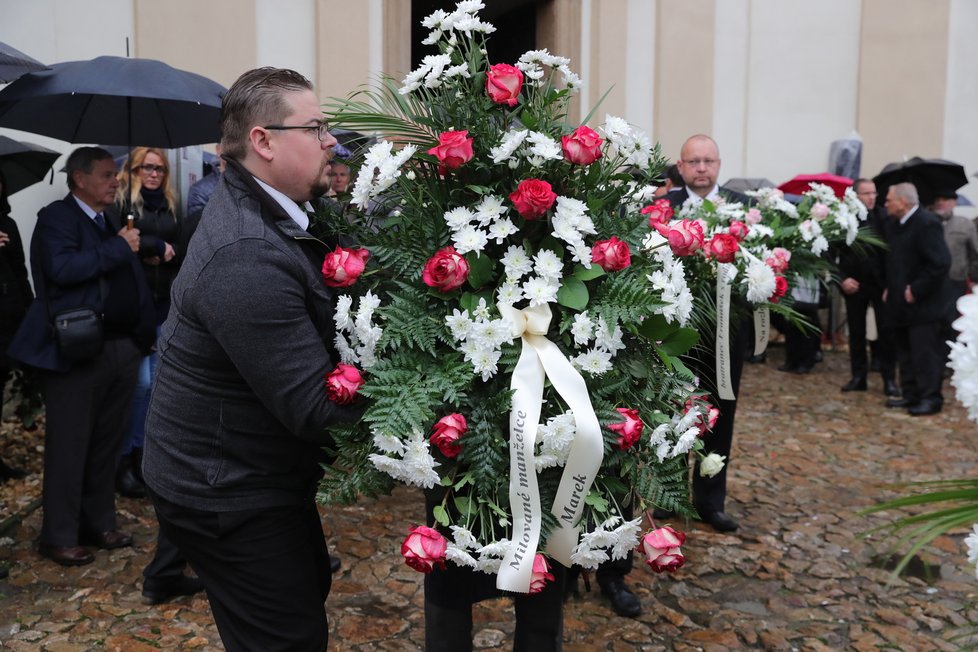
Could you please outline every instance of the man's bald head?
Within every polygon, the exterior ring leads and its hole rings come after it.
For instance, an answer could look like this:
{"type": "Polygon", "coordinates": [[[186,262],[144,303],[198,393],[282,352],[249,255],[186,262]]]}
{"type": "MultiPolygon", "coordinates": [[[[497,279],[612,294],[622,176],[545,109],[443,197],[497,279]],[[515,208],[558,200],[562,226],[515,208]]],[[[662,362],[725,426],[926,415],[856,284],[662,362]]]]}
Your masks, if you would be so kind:
{"type": "Polygon", "coordinates": [[[702,134],[697,134],[687,139],[682,146],[679,160],[676,165],[689,191],[705,198],[713,189],[717,183],[720,164],[719,150],[715,141],[709,136],[702,134]]]}

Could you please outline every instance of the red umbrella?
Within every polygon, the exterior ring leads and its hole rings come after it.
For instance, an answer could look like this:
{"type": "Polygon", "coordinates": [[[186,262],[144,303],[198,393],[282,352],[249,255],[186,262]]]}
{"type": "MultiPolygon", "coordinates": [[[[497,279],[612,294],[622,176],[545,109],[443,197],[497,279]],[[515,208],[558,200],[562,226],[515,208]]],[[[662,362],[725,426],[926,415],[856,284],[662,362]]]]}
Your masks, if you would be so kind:
{"type": "Polygon", "coordinates": [[[778,186],[778,188],[787,194],[791,194],[800,195],[810,190],[810,183],[819,183],[830,187],[838,198],[842,198],[846,188],[851,187],[853,183],[853,179],[827,173],[821,173],[817,174],[805,174],[797,175],[790,180],[778,186]]]}

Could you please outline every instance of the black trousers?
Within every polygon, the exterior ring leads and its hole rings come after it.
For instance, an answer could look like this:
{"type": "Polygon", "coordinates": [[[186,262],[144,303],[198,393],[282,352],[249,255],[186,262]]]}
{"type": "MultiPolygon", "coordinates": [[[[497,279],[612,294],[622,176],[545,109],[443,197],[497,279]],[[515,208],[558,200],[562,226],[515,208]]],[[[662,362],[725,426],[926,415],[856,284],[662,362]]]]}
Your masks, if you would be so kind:
{"type": "Polygon", "coordinates": [[[941,337],[941,321],[938,320],[918,325],[896,327],[894,331],[900,374],[900,381],[903,397],[913,403],[921,401],[943,403],[942,389],[944,360],[944,347],[941,337]]]}
{"type": "MultiPolygon", "coordinates": [[[[790,367],[812,367],[816,362],[816,354],[819,348],[821,334],[821,330],[803,330],[785,319],[783,323],[783,330],[785,338],[785,364],[790,367]]],[[[795,302],[792,307],[817,329],[819,328],[818,303],[795,302]]]]}
{"type": "Polygon", "coordinates": [[[162,532],[185,556],[203,583],[225,648],[230,652],[322,652],[327,649],[328,627],[324,604],[331,585],[329,556],[318,512],[312,498],[301,504],[262,509],[225,512],[201,511],[176,505],[151,492],[162,532]]]}
{"type": "Polygon", "coordinates": [[[115,479],[119,448],[127,429],[136,375],[141,354],[132,341],[126,338],[106,340],[103,351],[94,360],[74,365],[67,373],[45,372],[41,379],[46,407],[46,423],[43,488],[43,520],[40,542],[54,546],[65,547],[78,545],[80,533],[95,534],[116,529],[115,498],[115,479]]]}
{"type": "Polygon", "coordinates": [[[861,289],[853,295],[844,295],[849,333],[849,348],[851,376],[855,378],[868,376],[869,365],[867,355],[866,314],[870,304],[874,310],[877,328],[877,339],[873,354],[880,364],[880,371],[884,380],[894,380],[896,369],[896,355],[894,350],[892,329],[885,323],[885,311],[881,291],[866,292],[861,289]]]}

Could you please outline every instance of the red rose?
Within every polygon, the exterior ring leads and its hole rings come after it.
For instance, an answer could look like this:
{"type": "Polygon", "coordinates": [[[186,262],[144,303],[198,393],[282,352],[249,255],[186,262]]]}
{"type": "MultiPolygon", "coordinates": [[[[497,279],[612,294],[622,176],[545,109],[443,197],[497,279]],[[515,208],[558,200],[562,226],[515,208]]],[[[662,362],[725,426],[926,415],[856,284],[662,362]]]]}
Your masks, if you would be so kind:
{"type": "Polygon", "coordinates": [[[775,275],[775,290],[771,297],[767,300],[772,303],[778,303],[780,299],[785,295],[788,289],[788,283],[785,277],[780,275],[775,275]]]}
{"type": "Polygon", "coordinates": [[[470,270],[468,262],[450,245],[439,250],[426,262],[422,275],[422,279],[425,284],[442,292],[449,292],[458,288],[466,281],[470,270]]]}
{"type": "Polygon", "coordinates": [[[325,382],[327,397],[332,401],[340,405],[347,405],[355,399],[358,389],[365,383],[358,369],[351,365],[340,363],[335,369],[326,375],[325,382]]]}
{"type": "Polygon", "coordinates": [[[698,437],[703,437],[707,432],[712,430],[715,425],[720,413],[719,409],[710,403],[705,395],[695,395],[686,401],[684,410],[684,414],[686,414],[695,407],[702,407],[706,412],[700,416],[697,425],[699,429],[698,437]]]}
{"type": "Polygon", "coordinates": [[[668,199],[660,198],[652,204],[641,209],[641,214],[649,216],[649,224],[650,228],[656,228],[656,224],[668,224],[672,218],[674,213],[672,206],[668,199]]]}
{"type": "Polygon", "coordinates": [[[556,200],[556,195],[548,182],[537,179],[528,179],[520,182],[516,190],[509,195],[509,199],[513,202],[519,214],[526,220],[533,220],[543,216],[552,207],[556,200]]]}
{"type": "Polygon", "coordinates": [[[620,450],[627,450],[633,446],[641,437],[644,428],[644,424],[641,419],[637,410],[630,408],[615,408],[623,416],[625,421],[609,425],[608,428],[619,435],[617,443],[620,450]]]}
{"type": "Polygon", "coordinates": [[[531,577],[530,581],[529,594],[536,594],[543,590],[547,582],[555,579],[553,575],[549,572],[549,566],[545,558],[541,553],[537,553],[534,558],[531,577]]]}
{"type": "Polygon", "coordinates": [[[561,137],[563,155],[570,163],[578,165],[589,165],[602,156],[601,147],[603,141],[599,135],[587,126],[581,125],[573,133],[561,137]]]}
{"type": "Polygon", "coordinates": [[[739,245],[736,237],[727,233],[718,233],[706,244],[705,249],[707,255],[714,258],[721,263],[730,263],[734,261],[735,255],[739,249],[739,245]]]}
{"type": "Polygon", "coordinates": [[[684,219],[677,223],[671,224],[656,224],[655,229],[666,238],[675,256],[687,256],[692,255],[704,245],[703,227],[700,221],[684,219]]]}
{"type": "Polygon", "coordinates": [[[365,249],[351,249],[338,246],[334,251],[326,255],[322,268],[323,282],[330,287],[346,287],[354,284],[364,270],[366,262],[371,254],[365,249]]]}
{"type": "Polygon", "coordinates": [[[446,171],[456,169],[473,158],[473,150],[472,146],[474,139],[469,137],[467,130],[453,131],[444,132],[439,135],[439,145],[428,150],[428,154],[434,155],[439,160],[439,173],[443,175],[446,171]]]}
{"type": "Polygon", "coordinates": [[[685,534],[677,532],[668,525],[654,530],[645,534],[640,543],[641,548],[645,556],[646,561],[653,571],[659,573],[664,571],[673,572],[682,566],[685,559],[680,547],[685,542],[685,534]]]}
{"type": "Polygon", "coordinates": [[[617,271],[629,266],[631,262],[629,246],[627,242],[620,241],[614,235],[608,240],[597,241],[592,248],[592,262],[598,264],[601,268],[607,272],[617,271]]]}
{"type": "Polygon", "coordinates": [[[411,530],[401,546],[401,553],[407,565],[416,570],[426,574],[432,571],[435,566],[445,568],[445,555],[447,547],[447,540],[436,530],[426,526],[417,526],[411,530]]]}
{"type": "Polygon", "coordinates": [[[520,94],[524,79],[522,71],[518,68],[509,64],[502,63],[490,66],[486,78],[486,90],[493,102],[500,104],[505,104],[511,107],[516,105],[520,94]]]}
{"type": "Polygon", "coordinates": [[[740,221],[732,220],[728,228],[728,232],[740,242],[744,240],[748,234],[749,228],[747,224],[740,221]]]}
{"type": "Polygon", "coordinates": [[[443,455],[449,458],[453,458],[457,456],[461,449],[459,440],[464,433],[467,432],[467,423],[465,417],[459,413],[453,413],[442,418],[435,424],[433,433],[430,439],[432,443],[439,448],[443,455]]]}

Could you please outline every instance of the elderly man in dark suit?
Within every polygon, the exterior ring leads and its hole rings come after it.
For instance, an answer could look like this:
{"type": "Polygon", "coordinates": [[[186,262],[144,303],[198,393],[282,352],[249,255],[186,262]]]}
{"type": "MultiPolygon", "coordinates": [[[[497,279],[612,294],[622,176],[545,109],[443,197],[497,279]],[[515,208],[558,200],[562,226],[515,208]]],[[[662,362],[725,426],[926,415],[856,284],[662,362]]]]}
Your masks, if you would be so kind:
{"type": "Polygon", "coordinates": [[[46,420],[42,526],[39,553],[62,565],[83,565],[95,560],[87,546],[109,549],[132,545],[132,538],[116,530],[114,480],[119,450],[128,422],[139,362],[150,350],[156,335],[149,289],[138,259],[139,230],[123,228],[116,233],[108,228],[102,211],[113,202],[117,184],[112,156],[101,148],[81,147],[70,155],[65,166],[70,194],[40,210],[31,243],[32,272],[37,295],[8,350],[9,357],[41,370],[46,420]],[[95,308],[102,314],[104,342],[101,352],[86,360],[71,362],[63,356],[52,336],[52,314],[85,306],[95,308]]]}
{"type": "Polygon", "coordinates": [[[894,408],[905,408],[909,414],[916,416],[931,415],[941,411],[943,400],[941,389],[942,382],[943,348],[941,338],[941,320],[945,312],[949,295],[947,284],[951,259],[939,217],[920,207],[916,188],[911,183],[900,183],[889,188],[885,205],[891,220],[888,230],[887,286],[884,296],[888,317],[893,325],[903,398],[887,400],[886,406],[894,408]]]}
{"type": "Polygon", "coordinates": [[[202,217],[172,290],[172,307],[160,337],[160,363],[148,413],[143,470],[164,534],[177,545],[203,582],[223,642],[228,651],[326,650],[329,632],[324,605],[331,584],[330,560],[315,499],[322,461],[321,447],[330,444],[329,426],[357,419],[360,411],[330,402],[322,381],[340,360],[333,344],[336,295],[322,283],[321,264],[331,247],[307,233],[309,203],[329,190],[329,164],[336,141],[328,131],[310,81],[292,70],[264,68],[243,73],[224,96],[222,110],[222,150],[228,166],[202,217]]]}
{"type": "MultiPolygon", "coordinates": [[[[892,334],[883,309],[883,291],[886,285],[886,249],[868,246],[861,249],[843,248],[839,254],[839,265],[840,286],[844,295],[848,325],[851,379],[841,388],[841,392],[866,391],[869,366],[867,357],[866,316],[868,308],[872,306],[876,320],[877,338],[873,351],[874,361],[878,361],[883,382],[883,392],[888,396],[899,396],[900,392],[895,382],[896,363],[892,340],[892,334]]],[[[884,241],[886,237],[885,214],[881,207],[876,206],[877,192],[875,184],[871,179],[857,179],[853,186],[858,199],[868,208],[867,225],[875,236],[884,241]]]]}

